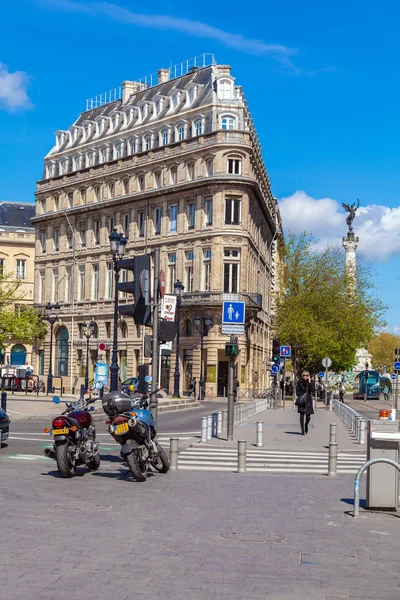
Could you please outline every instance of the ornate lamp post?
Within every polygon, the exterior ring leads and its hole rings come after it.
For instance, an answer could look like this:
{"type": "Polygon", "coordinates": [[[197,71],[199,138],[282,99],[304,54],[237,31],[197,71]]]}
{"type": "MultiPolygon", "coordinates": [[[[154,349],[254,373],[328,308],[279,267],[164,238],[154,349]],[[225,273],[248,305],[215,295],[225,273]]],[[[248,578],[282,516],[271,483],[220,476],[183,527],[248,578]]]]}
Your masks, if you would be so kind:
{"type": "Polygon", "coordinates": [[[91,336],[95,333],[96,329],[96,323],[92,320],[89,325],[85,322],[82,323],[82,332],[85,337],[87,341],[86,354],[86,362],[85,383],[85,390],[87,393],[89,386],[89,340],[91,336]]]}
{"type": "Polygon", "coordinates": [[[180,397],[180,368],[179,364],[180,352],[180,312],[182,300],[182,295],[184,287],[180,280],[177,280],[174,285],[174,291],[177,298],[177,304],[176,327],[176,356],[174,376],[174,397],[180,397]]]}
{"type": "Polygon", "coordinates": [[[212,324],[212,316],[206,315],[203,320],[203,322],[199,316],[195,316],[195,325],[200,334],[201,338],[200,366],[200,372],[199,393],[198,400],[204,400],[204,386],[203,365],[204,343],[204,337],[208,335],[208,332],[212,324]]]}
{"type": "Polygon", "coordinates": [[[53,329],[55,321],[58,319],[59,313],[61,308],[58,302],[51,304],[50,302],[45,305],[45,314],[44,316],[50,324],[51,328],[50,341],[50,348],[49,367],[47,379],[47,394],[52,393],[53,385],[52,386],[53,378],[52,368],[53,354],[53,329]]]}
{"type": "Polygon", "coordinates": [[[127,242],[123,235],[118,233],[115,227],[113,231],[109,236],[110,246],[110,250],[113,260],[114,266],[115,280],[114,303],[114,318],[113,341],[112,363],[110,370],[110,391],[113,392],[118,390],[118,338],[118,286],[120,269],[117,263],[124,255],[127,242]]]}

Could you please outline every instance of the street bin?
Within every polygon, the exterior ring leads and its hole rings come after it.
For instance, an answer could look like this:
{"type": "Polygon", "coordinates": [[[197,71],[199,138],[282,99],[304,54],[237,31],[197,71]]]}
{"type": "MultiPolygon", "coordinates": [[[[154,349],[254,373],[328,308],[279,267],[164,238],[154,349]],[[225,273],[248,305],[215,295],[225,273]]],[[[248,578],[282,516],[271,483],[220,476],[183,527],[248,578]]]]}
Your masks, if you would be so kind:
{"type": "MultiPolygon", "coordinates": [[[[367,485],[366,502],[367,509],[392,510],[397,510],[399,503],[399,471],[391,465],[386,463],[376,463],[367,468],[366,487],[367,485]]],[[[399,458],[399,444],[400,440],[399,421],[379,420],[372,420],[369,422],[368,437],[367,459],[386,458],[398,462],[399,458]]]]}

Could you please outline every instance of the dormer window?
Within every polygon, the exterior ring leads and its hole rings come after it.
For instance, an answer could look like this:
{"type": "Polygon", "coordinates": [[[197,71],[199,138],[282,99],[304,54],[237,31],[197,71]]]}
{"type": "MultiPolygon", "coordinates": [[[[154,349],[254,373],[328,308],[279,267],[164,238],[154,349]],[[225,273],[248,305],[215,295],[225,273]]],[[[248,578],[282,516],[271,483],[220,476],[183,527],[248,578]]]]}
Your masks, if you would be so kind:
{"type": "Polygon", "coordinates": [[[129,140],[129,153],[131,154],[135,154],[137,151],[137,139],[135,138],[133,138],[129,140]]]}
{"type": "Polygon", "coordinates": [[[123,157],[123,144],[124,143],[120,142],[116,144],[114,148],[114,157],[115,159],[119,159],[123,157]]]}
{"type": "Polygon", "coordinates": [[[167,129],[165,129],[160,132],[160,145],[164,146],[169,144],[169,130],[167,129]]]}
{"type": "Polygon", "coordinates": [[[198,119],[200,120],[195,121],[193,125],[194,130],[194,134],[195,136],[199,136],[202,135],[203,131],[203,124],[202,120],[198,119]]]}
{"type": "Polygon", "coordinates": [[[236,129],[236,121],[235,117],[229,116],[222,116],[220,119],[221,129],[226,130],[231,130],[236,129]]]}
{"type": "Polygon", "coordinates": [[[143,140],[143,151],[147,151],[151,150],[152,146],[152,136],[150,135],[146,135],[143,140]]]}
{"type": "Polygon", "coordinates": [[[232,80],[228,79],[221,79],[219,80],[218,89],[218,96],[220,100],[228,100],[232,99],[233,95],[232,91],[233,89],[233,84],[232,80]]]}
{"type": "Polygon", "coordinates": [[[178,136],[177,136],[179,141],[181,141],[185,139],[185,127],[183,124],[178,126],[177,131],[178,136]]]}

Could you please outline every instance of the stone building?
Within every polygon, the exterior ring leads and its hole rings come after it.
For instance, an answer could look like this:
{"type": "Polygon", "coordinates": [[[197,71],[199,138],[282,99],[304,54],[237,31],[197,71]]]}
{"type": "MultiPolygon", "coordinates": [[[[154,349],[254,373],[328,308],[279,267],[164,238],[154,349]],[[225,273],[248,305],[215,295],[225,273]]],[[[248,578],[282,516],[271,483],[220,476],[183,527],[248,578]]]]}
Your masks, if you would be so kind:
{"type": "MultiPolygon", "coordinates": [[[[35,205],[31,203],[10,202],[0,201],[0,273],[7,281],[18,280],[20,285],[16,292],[17,303],[19,307],[29,304],[33,305],[34,297],[34,266],[35,244],[35,231],[30,221],[35,214],[35,205]]],[[[23,343],[17,339],[10,339],[5,347],[0,347],[0,364],[15,367],[20,367],[32,362],[32,345],[23,343]]]]}
{"type": "MultiPolygon", "coordinates": [[[[211,315],[213,325],[204,339],[204,367],[207,395],[223,395],[227,382],[226,337],[220,332],[222,299],[246,300],[246,334],[240,338],[237,374],[242,388],[267,386],[270,359],[271,296],[275,287],[276,242],[281,220],[261,154],[261,148],[242,88],[236,85],[229,66],[216,64],[213,56],[205,55],[137,81],[124,81],[122,87],[87,101],[87,108],[68,129],[56,131],[56,144],[45,158],[44,175],[37,185],[36,218],[35,303],[40,306],[58,300],[62,307],[59,320],[55,327],[55,363],[52,372],[62,375],[71,389],[83,382],[86,342],[81,333],[81,322],[95,319],[98,329],[90,341],[91,375],[100,340],[108,346],[105,357],[110,363],[112,344],[113,295],[113,269],[108,237],[115,226],[128,240],[126,256],[149,252],[156,246],[161,247],[161,267],[166,273],[167,291],[173,292],[174,282],[179,279],[185,287],[182,301],[180,357],[181,392],[187,392],[190,378],[200,374],[200,340],[193,317],[211,315]]],[[[121,379],[136,374],[137,366],[143,362],[143,327],[136,326],[132,319],[119,317],[118,346],[121,379]]],[[[166,388],[172,380],[175,362],[174,348],[162,351],[161,381],[166,388]]],[[[44,360],[48,369],[48,340],[44,360]]],[[[120,302],[131,302],[120,293],[120,302]]]]}

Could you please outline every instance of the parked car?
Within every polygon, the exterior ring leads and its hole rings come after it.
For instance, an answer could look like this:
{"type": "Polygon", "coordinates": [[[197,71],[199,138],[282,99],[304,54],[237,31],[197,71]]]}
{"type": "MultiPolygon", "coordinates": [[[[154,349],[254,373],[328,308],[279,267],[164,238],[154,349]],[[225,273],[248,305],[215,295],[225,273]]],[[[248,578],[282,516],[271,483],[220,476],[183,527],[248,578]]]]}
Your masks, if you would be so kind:
{"type": "Polygon", "coordinates": [[[137,377],[131,377],[127,379],[121,384],[121,391],[130,396],[131,392],[137,391],[138,387],[139,381],[137,377]]]}
{"type": "Polygon", "coordinates": [[[10,420],[6,412],[1,408],[0,409],[0,438],[1,442],[3,442],[7,440],[9,435],[9,430],[10,420]]]}

